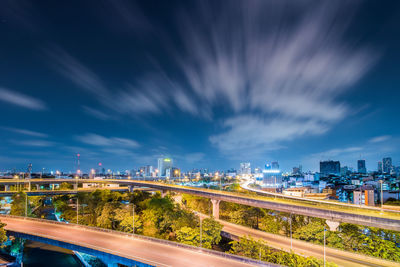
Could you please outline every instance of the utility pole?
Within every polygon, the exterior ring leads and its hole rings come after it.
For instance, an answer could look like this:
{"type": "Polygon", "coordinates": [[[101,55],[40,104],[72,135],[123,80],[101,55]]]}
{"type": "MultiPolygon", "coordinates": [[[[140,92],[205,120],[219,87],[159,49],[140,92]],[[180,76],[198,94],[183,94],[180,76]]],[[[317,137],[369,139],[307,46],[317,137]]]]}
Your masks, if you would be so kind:
{"type": "Polygon", "coordinates": [[[324,267],[326,266],[326,254],[325,250],[326,242],[326,229],[324,226],[324,251],[323,249],[324,255],[324,267]]]}
{"type": "Polygon", "coordinates": [[[292,215],[290,212],[290,235],[291,247],[291,251],[292,249],[292,215]]]}
{"type": "Polygon", "coordinates": [[[199,213],[200,225],[200,247],[202,247],[202,221],[201,216],[199,213]]]}
{"type": "Polygon", "coordinates": [[[79,224],[79,211],[78,213],[79,209],[79,200],[77,195],[76,210],[76,224],[79,224]]]}
{"type": "Polygon", "coordinates": [[[381,186],[381,208],[383,211],[383,180],[380,180],[381,186]]]}
{"type": "Polygon", "coordinates": [[[28,203],[28,197],[26,192],[26,197],[25,201],[26,199],[25,203],[26,201],[25,205],[26,203],[25,208],[25,217],[27,217],[27,213],[28,203]]]}
{"type": "Polygon", "coordinates": [[[134,203],[132,203],[133,209],[133,214],[132,225],[132,229],[133,235],[135,232],[135,225],[134,227],[135,219],[135,207],[134,203]]]}

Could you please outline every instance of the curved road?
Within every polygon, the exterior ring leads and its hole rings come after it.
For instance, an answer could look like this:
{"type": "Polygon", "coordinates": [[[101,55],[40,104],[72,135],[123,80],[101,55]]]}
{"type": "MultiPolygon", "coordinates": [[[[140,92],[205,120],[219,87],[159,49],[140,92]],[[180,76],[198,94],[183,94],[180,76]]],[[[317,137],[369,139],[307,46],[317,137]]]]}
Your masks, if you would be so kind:
{"type": "MultiPolygon", "coordinates": [[[[223,232],[229,233],[231,238],[235,238],[245,236],[250,236],[256,239],[261,239],[267,242],[269,246],[287,251],[291,250],[290,242],[290,238],[257,230],[247,227],[238,225],[221,220],[217,220],[223,225],[223,232]]],[[[341,266],[349,267],[358,266],[370,266],[377,267],[381,266],[390,267],[400,266],[400,263],[397,263],[363,255],[326,247],[326,257],[327,261],[333,262],[341,266]]],[[[312,256],[318,258],[323,259],[323,246],[295,239],[292,239],[293,245],[292,250],[297,254],[308,256],[312,256]]]]}
{"type": "Polygon", "coordinates": [[[210,254],[204,253],[199,250],[195,250],[191,249],[134,237],[127,235],[111,233],[85,227],[69,224],[54,223],[28,219],[3,216],[0,216],[1,222],[6,223],[5,229],[11,231],[43,237],[89,248],[141,262],[155,266],[180,266],[184,267],[191,266],[196,267],[211,266],[244,267],[255,266],[255,261],[251,264],[249,264],[228,258],[210,254]]]}

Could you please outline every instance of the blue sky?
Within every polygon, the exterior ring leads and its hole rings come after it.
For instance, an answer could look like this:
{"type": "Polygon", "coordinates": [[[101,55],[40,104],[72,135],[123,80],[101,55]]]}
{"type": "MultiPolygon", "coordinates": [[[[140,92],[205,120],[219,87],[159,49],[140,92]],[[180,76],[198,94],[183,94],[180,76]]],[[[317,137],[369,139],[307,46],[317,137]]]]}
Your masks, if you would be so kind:
{"type": "Polygon", "coordinates": [[[344,164],[355,168],[357,159],[367,159],[367,169],[374,170],[382,157],[391,156],[395,165],[400,165],[399,141],[400,53],[399,2],[386,0],[384,5],[371,1],[113,1],[17,1],[7,0],[0,3],[0,128],[0,170],[23,169],[31,162],[34,170],[72,170],[76,169],[75,154],[80,153],[82,169],[87,170],[102,162],[104,167],[119,170],[131,169],[147,164],[156,165],[156,158],[163,155],[173,157],[176,165],[186,170],[193,168],[225,169],[238,168],[241,161],[250,161],[253,167],[264,165],[266,161],[278,161],[285,171],[302,163],[304,170],[318,170],[320,160],[330,159],[339,160],[344,164]]]}

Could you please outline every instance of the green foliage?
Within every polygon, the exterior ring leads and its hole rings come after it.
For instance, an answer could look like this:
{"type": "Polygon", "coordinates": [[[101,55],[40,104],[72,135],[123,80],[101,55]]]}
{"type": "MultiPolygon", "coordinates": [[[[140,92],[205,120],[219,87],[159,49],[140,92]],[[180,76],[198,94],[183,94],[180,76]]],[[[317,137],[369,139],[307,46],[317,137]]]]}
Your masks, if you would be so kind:
{"type": "Polygon", "coordinates": [[[176,238],[179,242],[190,245],[195,246],[200,246],[200,241],[202,247],[210,249],[212,248],[212,245],[218,244],[221,239],[221,235],[222,225],[213,219],[211,218],[207,218],[202,221],[202,234],[200,240],[200,227],[193,228],[185,226],[179,229],[176,233],[176,238]]]}
{"type": "Polygon", "coordinates": [[[61,183],[58,189],[59,190],[69,190],[73,188],[73,185],[65,182],[61,183]]]}
{"type": "Polygon", "coordinates": [[[211,214],[211,203],[209,199],[201,197],[188,194],[182,194],[182,201],[188,209],[193,210],[200,212],[204,214],[211,214]]]}
{"type": "Polygon", "coordinates": [[[7,225],[5,224],[0,221],[0,248],[4,247],[4,244],[3,243],[7,241],[8,237],[7,239],[6,230],[3,228],[7,225]]]}
{"type": "MultiPolygon", "coordinates": [[[[295,254],[277,250],[273,249],[266,244],[268,243],[261,241],[257,241],[250,237],[243,237],[238,241],[231,241],[231,249],[229,253],[242,256],[277,264],[287,266],[305,267],[318,266],[323,266],[323,262],[312,257],[303,257],[295,254]]],[[[325,266],[329,266],[332,267],[337,264],[329,263],[325,266]]]]}
{"type": "Polygon", "coordinates": [[[15,193],[12,197],[12,202],[10,214],[12,215],[21,216],[25,216],[26,207],[27,205],[27,214],[29,215],[31,210],[30,209],[29,201],[29,197],[27,197],[26,193],[21,191],[22,192],[15,193]]]}

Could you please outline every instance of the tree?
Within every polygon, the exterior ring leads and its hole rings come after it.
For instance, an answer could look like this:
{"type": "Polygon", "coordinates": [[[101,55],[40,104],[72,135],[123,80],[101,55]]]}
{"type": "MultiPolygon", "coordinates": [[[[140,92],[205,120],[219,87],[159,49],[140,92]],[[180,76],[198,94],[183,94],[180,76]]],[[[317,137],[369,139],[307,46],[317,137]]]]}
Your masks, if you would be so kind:
{"type": "Polygon", "coordinates": [[[30,214],[30,210],[29,199],[26,194],[27,193],[20,191],[22,192],[15,193],[12,197],[12,202],[10,214],[13,215],[19,216],[23,216],[25,215],[26,207],[27,205],[27,214],[30,214]]]}
{"type": "Polygon", "coordinates": [[[203,247],[211,249],[213,244],[217,244],[220,242],[221,238],[221,231],[223,227],[220,223],[215,220],[211,218],[207,218],[202,221],[202,245],[203,247]]]}
{"type": "Polygon", "coordinates": [[[183,243],[189,245],[195,246],[199,246],[200,244],[200,238],[199,229],[194,229],[190,227],[185,227],[187,226],[183,227],[176,232],[176,237],[178,242],[183,243]]]}
{"type": "Polygon", "coordinates": [[[0,220],[0,246],[1,248],[4,247],[4,241],[5,243],[8,239],[6,234],[6,230],[3,228],[7,225],[4,223],[3,224],[0,220]]]}
{"type": "Polygon", "coordinates": [[[59,189],[60,190],[69,190],[73,188],[73,186],[71,184],[64,182],[60,184],[59,189]]]}

